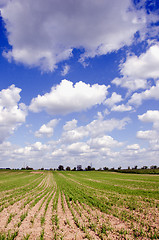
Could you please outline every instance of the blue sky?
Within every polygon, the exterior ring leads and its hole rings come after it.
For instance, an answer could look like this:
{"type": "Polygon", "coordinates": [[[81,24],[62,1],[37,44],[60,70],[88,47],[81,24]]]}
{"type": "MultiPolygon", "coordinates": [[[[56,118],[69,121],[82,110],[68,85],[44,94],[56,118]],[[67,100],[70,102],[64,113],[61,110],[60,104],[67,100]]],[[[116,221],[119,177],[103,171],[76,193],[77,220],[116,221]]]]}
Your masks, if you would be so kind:
{"type": "Polygon", "coordinates": [[[137,167],[158,165],[159,153],[159,40],[159,1],[127,0],[86,0],[77,1],[51,0],[26,1],[22,0],[0,0],[1,13],[0,24],[0,167],[22,168],[25,164],[35,168],[57,168],[59,163],[72,168],[80,163],[84,168],[91,164],[97,169],[104,166],[125,168],[137,165],[137,167]]]}

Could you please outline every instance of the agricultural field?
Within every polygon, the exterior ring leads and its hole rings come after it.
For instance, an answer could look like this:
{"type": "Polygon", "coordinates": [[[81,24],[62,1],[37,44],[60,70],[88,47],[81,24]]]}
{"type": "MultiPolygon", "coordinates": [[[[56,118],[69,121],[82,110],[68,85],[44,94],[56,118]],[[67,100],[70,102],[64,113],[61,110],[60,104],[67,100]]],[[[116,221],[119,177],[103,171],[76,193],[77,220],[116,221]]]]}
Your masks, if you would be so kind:
{"type": "Polygon", "coordinates": [[[159,239],[159,175],[137,174],[131,174],[94,171],[22,171],[0,170],[0,240],[23,239],[35,239],[39,240],[46,239],[78,239],[111,239],[159,239]]]}

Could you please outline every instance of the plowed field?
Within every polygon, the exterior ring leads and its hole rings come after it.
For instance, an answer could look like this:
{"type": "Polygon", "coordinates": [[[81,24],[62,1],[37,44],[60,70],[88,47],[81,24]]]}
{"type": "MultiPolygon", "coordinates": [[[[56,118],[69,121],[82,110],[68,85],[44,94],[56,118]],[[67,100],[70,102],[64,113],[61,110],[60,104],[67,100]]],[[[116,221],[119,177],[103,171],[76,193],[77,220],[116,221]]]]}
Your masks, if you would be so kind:
{"type": "Polygon", "coordinates": [[[9,171],[0,170],[0,239],[49,239],[80,239],[159,239],[159,175],[144,175],[126,174],[94,171],[90,172],[56,171],[9,171]]]}

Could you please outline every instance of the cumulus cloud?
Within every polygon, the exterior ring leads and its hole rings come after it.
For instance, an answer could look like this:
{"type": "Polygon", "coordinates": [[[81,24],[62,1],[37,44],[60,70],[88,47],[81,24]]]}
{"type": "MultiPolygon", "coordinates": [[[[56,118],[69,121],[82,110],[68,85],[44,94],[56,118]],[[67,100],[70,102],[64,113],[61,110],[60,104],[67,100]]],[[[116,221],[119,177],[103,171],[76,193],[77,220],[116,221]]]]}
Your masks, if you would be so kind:
{"type": "Polygon", "coordinates": [[[116,78],[111,82],[115,84],[115,85],[120,86],[126,88],[130,91],[135,91],[139,89],[144,89],[148,88],[148,84],[147,79],[151,78],[155,79],[159,78],[159,71],[158,67],[159,63],[159,45],[157,44],[150,46],[150,47],[144,54],[143,52],[140,56],[132,55],[134,56],[129,56],[123,64],[121,64],[120,69],[121,67],[120,72],[122,76],[121,78],[116,78]]]}
{"type": "Polygon", "coordinates": [[[159,61],[159,45],[153,45],[148,49],[146,53],[141,54],[139,57],[134,55],[127,58],[126,62],[124,63],[122,67],[121,72],[124,76],[130,76],[135,79],[144,79],[153,78],[155,79],[159,77],[159,67],[158,69],[159,61]]]}
{"type": "MultiPolygon", "coordinates": [[[[130,163],[132,165],[134,166],[137,165],[137,166],[150,165],[151,163],[150,161],[151,151],[148,151],[144,148],[139,148],[141,147],[137,144],[131,144],[133,145],[129,145],[124,149],[120,152],[118,156],[121,161],[123,158],[123,162],[126,162],[128,167],[130,163]]],[[[155,159],[151,157],[151,161],[155,159]]]]}
{"type": "Polygon", "coordinates": [[[119,147],[123,145],[123,143],[119,142],[111,137],[112,136],[105,135],[102,137],[91,138],[87,143],[91,146],[89,147],[97,149],[104,148],[110,148],[119,147]]]}
{"type": "Polygon", "coordinates": [[[26,145],[25,147],[15,147],[15,149],[11,152],[11,156],[14,161],[24,161],[32,165],[33,163],[36,169],[38,165],[38,161],[39,162],[45,161],[42,163],[45,163],[47,158],[47,161],[49,161],[51,154],[51,146],[48,144],[43,144],[40,142],[34,142],[36,143],[26,145]]]}
{"type": "Polygon", "coordinates": [[[19,167],[24,165],[24,162],[31,166],[36,167],[34,168],[45,166],[58,168],[59,162],[65,166],[73,167],[80,163],[84,167],[88,166],[88,163],[92,162],[93,166],[97,168],[106,166],[110,167],[117,166],[121,165],[121,161],[122,163],[122,167],[132,166],[136,165],[140,166],[147,165],[152,165],[152,162],[157,165],[157,160],[159,156],[159,141],[156,139],[151,139],[151,148],[148,149],[142,148],[136,143],[125,147],[125,143],[120,142],[108,135],[106,135],[99,137],[92,137],[87,141],[82,141],[74,142],[70,144],[69,142],[61,144],[59,141],[50,142],[43,144],[39,141],[32,144],[29,144],[24,147],[13,146],[10,142],[3,142],[0,146],[0,159],[1,163],[4,162],[10,166],[11,161],[15,166],[19,167]]]}
{"type": "Polygon", "coordinates": [[[73,143],[70,145],[69,145],[67,149],[70,153],[75,154],[83,154],[89,152],[90,152],[90,148],[87,143],[83,142],[76,142],[78,143],[73,143]]]}
{"type": "Polygon", "coordinates": [[[126,117],[127,118],[119,119],[121,120],[117,119],[114,118],[106,120],[100,119],[94,120],[90,123],[84,127],[86,131],[88,131],[90,136],[96,137],[99,136],[103,136],[106,132],[110,132],[114,130],[115,129],[121,130],[125,128],[125,127],[130,121],[130,119],[126,117]]]}
{"type": "Polygon", "coordinates": [[[138,131],[136,135],[137,137],[137,138],[146,140],[157,139],[158,135],[158,133],[154,130],[148,130],[144,131],[138,131]]]}
{"type": "Polygon", "coordinates": [[[77,127],[77,120],[75,119],[72,120],[67,122],[66,123],[63,127],[64,130],[67,131],[72,130],[77,127]]]}
{"type": "Polygon", "coordinates": [[[110,0],[89,0],[87,1],[83,0],[75,2],[71,0],[66,1],[62,0],[44,0],[35,1],[29,0],[16,0],[12,1],[8,1],[6,5],[1,5],[2,8],[1,13],[6,25],[9,42],[13,49],[4,52],[4,56],[11,61],[12,59],[19,63],[22,63],[29,66],[38,66],[44,71],[53,71],[58,63],[71,57],[74,48],[83,49],[84,53],[81,57],[81,61],[88,57],[93,57],[97,55],[102,55],[120,48],[125,45],[130,45],[132,42],[134,34],[145,26],[145,17],[143,12],[135,11],[131,5],[131,1],[125,0],[120,1],[116,0],[108,1],[110,0]]]}
{"type": "Polygon", "coordinates": [[[148,150],[153,152],[155,151],[159,151],[159,128],[154,129],[156,130],[139,131],[138,131],[136,136],[138,136],[136,137],[143,140],[147,140],[149,144],[149,146],[148,150]]]}
{"type": "Polygon", "coordinates": [[[25,122],[25,119],[27,114],[27,110],[25,105],[21,103],[19,105],[18,103],[20,100],[20,95],[21,89],[16,87],[13,85],[11,85],[8,89],[4,89],[0,91],[0,142],[2,142],[13,133],[18,126],[25,122]]]}
{"type": "Polygon", "coordinates": [[[111,97],[107,99],[104,103],[110,107],[111,107],[115,104],[121,102],[123,100],[121,95],[120,95],[115,92],[113,92],[111,97]]]}
{"type": "Polygon", "coordinates": [[[159,100],[159,81],[157,81],[156,86],[152,86],[149,90],[148,88],[147,90],[140,93],[135,93],[133,94],[128,102],[130,104],[138,106],[142,104],[143,100],[147,100],[152,99],[159,100]]]}
{"type": "Polygon", "coordinates": [[[117,119],[113,118],[111,119],[105,120],[100,116],[99,118],[92,121],[86,125],[84,126],[77,126],[77,122],[75,119],[69,122],[68,121],[64,127],[64,131],[62,135],[61,141],[65,143],[70,142],[68,143],[73,142],[77,141],[77,142],[85,138],[92,138],[101,137],[105,135],[106,133],[111,132],[115,129],[121,130],[125,128],[125,127],[130,121],[130,119],[129,118],[117,119]]]}
{"type": "Polygon", "coordinates": [[[155,128],[159,128],[159,111],[157,110],[148,110],[147,112],[142,115],[138,115],[139,120],[143,121],[144,122],[151,122],[153,123],[153,127],[155,128]]]}
{"type": "Polygon", "coordinates": [[[38,137],[49,137],[53,136],[55,126],[56,126],[59,121],[60,120],[54,119],[50,121],[46,124],[43,124],[38,131],[35,132],[35,136],[38,137]]]}
{"type": "Polygon", "coordinates": [[[121,104],[121,105],[116,106],[118,105],[114,105],[111,109],[111,111],[122,112],[131,111],[132,109],[132,107],[128,105],[121,104]]]}
{"type": "Polygon", "coordinates": [[[67,151],[62,148],[57,148],[59,149],[54,150],[51,155],[56,158],[56,157],[60,158],[58,157],[63,157],[67,156],[67,151]]]}
{"type": "Polygon", "coordinates": [[[67,122],[66,123],[63,127],[64,132],[63,130],[61,141],[66,143],[70,143],[78,141],[83,139],[83,138],[88,136],[89,135],[88,130],[87,132],[84,126],[78,127],[77,126],[77,120],[75,119],[72,120],[67,122]]]}
{"type": "Polygon", "coordinates": [[[60,84],[56,86],[51,88],[51,92],[43,95],[38,95],[36,98],[32,99],[29,109],[34,112],[39,112],[43,110],[44,110],[48,113],[53,115],[56,114],[60,114],[64,115],[73,112],[79,112],[90,108],[98,104],[100,104],[104,101],[107,94],[107,89],[109,88],[104,85],[101,85],[95,84],[91,86],[90,85],[80,81],[74,85],[71,81],[66,80],[62,80],[60,84]]]}
{"type": "Polygon", "coordinates": [[[75,142],[80,140],[89,135],[89,132],[87,131],[86,130],[84,127],[79,127],[68,131],[64,131],[62,135],[62,139],[60,139],[64,142],[75,142]]]}
{"type": "Polygon", "coordinates": [[[153,152],[155,151],[157,155],[157,151],[159,151],[159,111],[157,110],[150,110],[148,111],[142,115],[138,115],[138,117],[141,121],[146,122],[152,122],[153,124],[153,130],[139,131],[138,131],[136,136],[140,139],[147,140],[149,144],[149,148],[148,150],[153,152]]]}
{"type": "Polygon", "coordinates": [[[111,82],[117,86],[122,86],[120,87],[126,88],[131,92],[135,91],[139,89],[146,89],[148,87],[147,80],[143,79],[134,79],[133,77],[129,76],[125,76],[121,78],[116,78],[111,82]]]}
{"type": "Polygon", "coordinates": [[[140,148],[139,144],[133,144],[131,145],[127,145],[126,149],[131,150],[139,150],[140,148]]]}

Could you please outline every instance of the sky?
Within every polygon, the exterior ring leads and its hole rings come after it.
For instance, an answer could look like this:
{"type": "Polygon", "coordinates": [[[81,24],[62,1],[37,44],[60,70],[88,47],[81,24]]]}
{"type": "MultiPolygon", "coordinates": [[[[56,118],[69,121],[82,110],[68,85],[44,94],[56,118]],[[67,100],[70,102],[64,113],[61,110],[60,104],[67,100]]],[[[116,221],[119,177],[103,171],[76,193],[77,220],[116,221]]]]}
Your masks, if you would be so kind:
{"type": "Polygon", "coordinates": [[[73,0],[35,0],[0,0],[0,168],[19,168],[29,166],[35,169],[42,168],[57,168],[61,163],[65,168],[69,166],[73,168],[80,164],[84,168],[90,165],[96,169],[106,167],[124,168],[136,166],[140,167],[145,166],[159,165],[159,19],[159,0],[153,0],[73,0]]]}

